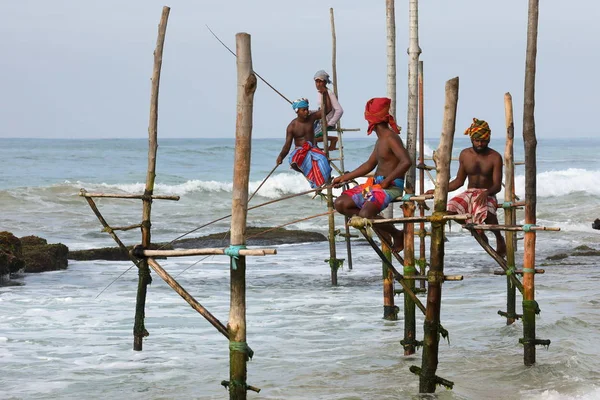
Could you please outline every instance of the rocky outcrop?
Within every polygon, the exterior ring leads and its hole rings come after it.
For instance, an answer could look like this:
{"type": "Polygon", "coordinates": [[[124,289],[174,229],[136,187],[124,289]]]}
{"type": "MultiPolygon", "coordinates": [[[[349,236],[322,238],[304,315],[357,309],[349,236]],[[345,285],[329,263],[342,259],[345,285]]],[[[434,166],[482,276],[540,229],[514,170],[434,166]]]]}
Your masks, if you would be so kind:
{"type": "Polygon", "coordinates": [[[19,272],[24,269],[25,265],[24,261],[22,258],[22,248],[20,240],[11,233],[4,231],[0,233],[0,282],[5,281],[9,279],[10,274],[19,272]]]}
{"type": "Polygon", "coordinates": [[[45,239],[34,236],[26,236],[21,239],[23,258],[25,265],[25,272],[42,272],[66,269],[68,265],[68,261],[67,256],[69,251],[67,246],[61,243],[55,244],[48,244],[45,239]]]}
{"type": "Polygon", "coordinates": [[[62,269],[66,269],[68,264],[67,256],[68,252],[67,246],[60,244],[48,244],[45,239],[35,236],[27,236],[19,239],[9,232],[0,232],[0,281],[7,281],[11,274],[22,272],[42,272],[62,269]]]}

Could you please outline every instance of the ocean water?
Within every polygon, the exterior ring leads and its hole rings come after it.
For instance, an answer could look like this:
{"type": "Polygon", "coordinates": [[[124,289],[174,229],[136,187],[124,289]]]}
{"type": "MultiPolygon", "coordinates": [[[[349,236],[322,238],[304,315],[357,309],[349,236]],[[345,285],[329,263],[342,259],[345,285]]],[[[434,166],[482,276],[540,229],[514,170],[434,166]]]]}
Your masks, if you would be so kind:
{"type": "MultiPolygon", "coordinates": [[[[537,337],[553,341],[549,348],[538,348],[536,366],[523,367],[522,323],[507,326],[496,311],[505,309],[505,278],[492,275],[497,266],[468,234],[453,223],[446,246],[445,269],[448,274],[463,274],[464,281],[444,284],[441,320],[451,339],[440,343],[438,375],[456,383],[453,391],[438,388],[436,399],[600,399],[600,320],[598,292],[600,257],[571,256],[558,262],[545,259],[551,255],[567,252],[583,244],[600,250],[600,231],[591,230],[591,222],[600,216],[600,162],[596,154],[600,139],[537,139],[537,224],[561,227],[561,232],[541,232],[537,234],[536,264],[547,271],[536,277],[536,298],[542,311],[537,320],[537,337]]],[[[26,274],[14,280],[22,285],[0,287],[0,399],[130,398],[135,399],[220,399],[229,397],[220,382],[229,378],[228,345],[226,339],[194,311],[155,274],[147,297],[146,326],[150,334],[141,353],[131,350],[137,274],[130,262],[70,261],[68,270],[38,274],[26,274]]],[[[248,342],[256,354],[248,366],[248,383],[263,390],[258,394],[249,392],[249,399],[384,399],[417,398],[419,379],[407,370],[412,365],[421,366],[421,351],[405,358],[400,342],[403,331],[402,317],[395,322],[382,320],[381,264],[366,242],[356,239],[353,243],[353,270],[340,269],[338,287],[331,287],[328,266],[322,261],[330,256],[326,242],[277,246],[278,255],[248,258],[247,295],[248,342]]],[[[147,169],[147,140],[70,140],[0,139],[0,161],[4,167],[0,179],[0,228],[21,236],[34,234],[76,250],[115,245],[78,192],[142,193],[147,169]]],[[[234,139],[159,139],[155,194],[181,195],[181,201],[154,201],[152,211],[153,241],[169,241],[231,212],[234,139]]],[[[215,256],[168,259],[160,263],[200,302],[226,325],[229,306],[228,258],[215,256]]],[[[323,201],[304,195],[249,211],[248,226],[276,226],[327,211],[323,201]]],[[[250,204],[255,205],[310,189],[305,179],[283,165],[267,180],[250,204]]],[[[273,167],[284,139],[253,140],[250,189],[253,193],[273,167]]],[[[98,207],[110,225],[121,226],[140,222],[142,209],[140,200],[97,199],[98,207]]],[[[346,170],[357,167],[369,154],[375,139],[354,139],[349,135],[345,142],[346,170]]],[[[327,233],[327,218],[319,217],[288,226],[327,233]]],[[[191,233],[192,237],[228,230],[230,221],[226,219],[191,233]]],[[[524,167],[516,166],[516,193],[524,197],[524,167]]],[[[126,244],[140,243],[139,231],[118,233],[126,244]]],[[[523,160],[523,142],[516,140],[515,160],[523,160]]],[[[455,155],[469,143],[460,136],[453,147],[455,155]]],[[[496,136],[490,145],[503,154],[503,142],[496,136]]],[[[418,337],[422,338],[422,315],[417,315],[418,337]]],[[[437,140],[427,141],[426,154],[436,147],[437,140]]],[[[338,242],[338,255],[343,258],[346,244],[338,242]]],[[[521,246],[516,261],[522,264],[521,246]]]]}

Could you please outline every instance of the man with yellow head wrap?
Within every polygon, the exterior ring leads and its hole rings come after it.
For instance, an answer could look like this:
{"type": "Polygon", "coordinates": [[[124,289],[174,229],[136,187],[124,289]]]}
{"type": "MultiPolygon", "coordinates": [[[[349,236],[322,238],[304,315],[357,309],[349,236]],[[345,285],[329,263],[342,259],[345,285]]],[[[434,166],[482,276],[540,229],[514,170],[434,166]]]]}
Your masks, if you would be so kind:
{"type": "MultiPolygon", "coordinates": [[[[467,190],[448,201],[447,210],[449,214],[460,214],[469,213],[473,217],[466,223],[484,224],[482,223],[497,225],[498,221],[496,213],[497,203],[495,195],[502,189],[502,176],[503,160],[499,153],[488,147],[491,135],[491,130],[487,122],[474,118],[470,127],[466,129],[465,135],[470,135],[472,146],[461,151],[459,158],[459,168],[455,179],[449,183],[448,192],[454,191],[462,187],[465,181],[468,181],[467,190]]],[[[497,252],[503,257],[506,253],[506,245],[500,231],[494,231],[497,243],[497,252]]],[[[432,189],[426,193],[433,193],[432,189]]]]}

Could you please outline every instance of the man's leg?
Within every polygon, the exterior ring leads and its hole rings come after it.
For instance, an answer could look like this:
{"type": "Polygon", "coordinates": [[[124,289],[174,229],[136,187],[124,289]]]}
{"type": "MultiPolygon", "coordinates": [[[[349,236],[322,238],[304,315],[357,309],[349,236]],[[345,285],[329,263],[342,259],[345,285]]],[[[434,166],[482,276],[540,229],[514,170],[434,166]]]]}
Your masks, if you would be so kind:
{"type": "MultiPolygon", "coordinates": [[[[392,250],[395,252],[399,252],[403,250],[404,246],[404,232],[395,228],[394,223],[378,224],[374,226],[374,229],[388,240],[392,245],[392,250]]],[[[358,214],[360,217],[372,219],[380,219],[384,218],[379,215],[380,210],[377,205],[369,201],[368,200],[358,214]]]]}
{"type": "Polygon", "coordinates": [[[335,200],[334,205],[335,209],[340,213],[346,216],[351,217],[359,214],[360,210],[351,197],[346,194],[342,194],[335,200]]]}
{"type": "Polygon", "coordinates": [[[335,136],[328,136],[328,140],[331,142],[329,148],[330,151],[333,151],[338,150],[337,146],[338,138],[335,136]]]}
{"type": "MultiPolygon", "coordinates": [[[[506,244],[503,236],[501,231],[492,231],[496,238],[497,247],[496,252],[502,257],[506,257],[506,244]]],[[[489,213],[484,223],[491,225],[499,225],[499,223],[496,215],[489,213]]]]}

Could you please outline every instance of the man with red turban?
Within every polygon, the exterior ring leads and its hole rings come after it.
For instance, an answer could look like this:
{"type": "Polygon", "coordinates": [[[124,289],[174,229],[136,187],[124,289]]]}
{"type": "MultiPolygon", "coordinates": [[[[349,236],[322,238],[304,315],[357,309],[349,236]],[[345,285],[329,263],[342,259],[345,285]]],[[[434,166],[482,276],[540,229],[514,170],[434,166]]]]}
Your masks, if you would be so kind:
{"type": "MultiPolygon", "coordinates": [[[[497,225],[498,221],[496,213],[497,204],[496,195],[502,188],[502,173],[503,163],[502,156],[494,150],[488,147],[491,135],[491,130],[487,122],[474,118],[470,127],[465,131],[465,135],[470,135],[472,146],[461,151],[459,158],[459,168],[455,179],[449,182],[448,192],[454,191],[462,187],[464,183],[468,178],[468,189],[447,202],[447,210],[449,214],[460,214],[469,213],[473,217],[466,223],[484,224],[482,223],[497,225]]],[[[504,239],[500,231],[493,231],[497,244],[497,253],[503,257],[506,253],[506,247],[504,239]]],[[[433,193],[432,189],[426,193],[433,193]]]]}
{"type": "MultiPolygon", "coordinates": [[[[374,176],[369,178],[366,183],[344,191],[335,201],[335,207],[337,211],[349,217],[357,215],[367,219],[382,218],[378,214],[389,205],[392,200],[402,195],[404,186],[404,176],[411,165],[410,157],[399,136],[400,130],[389,112],[391,100],[387,98],[373,98],[367,102],[365,109],[365,118],[369,124],[367,132],[370,134],[375,131],[377,138],[373,151],[367,161],[353,171],[335,178],[332,184],[340,184],[366,175],[376,168],[374,176]]],[[[392,245],[392,250],[396,252],[403,250],[403,232],[397,229],[391,224],[377,224],[377,232],[387,238],[392,245]]]]}

